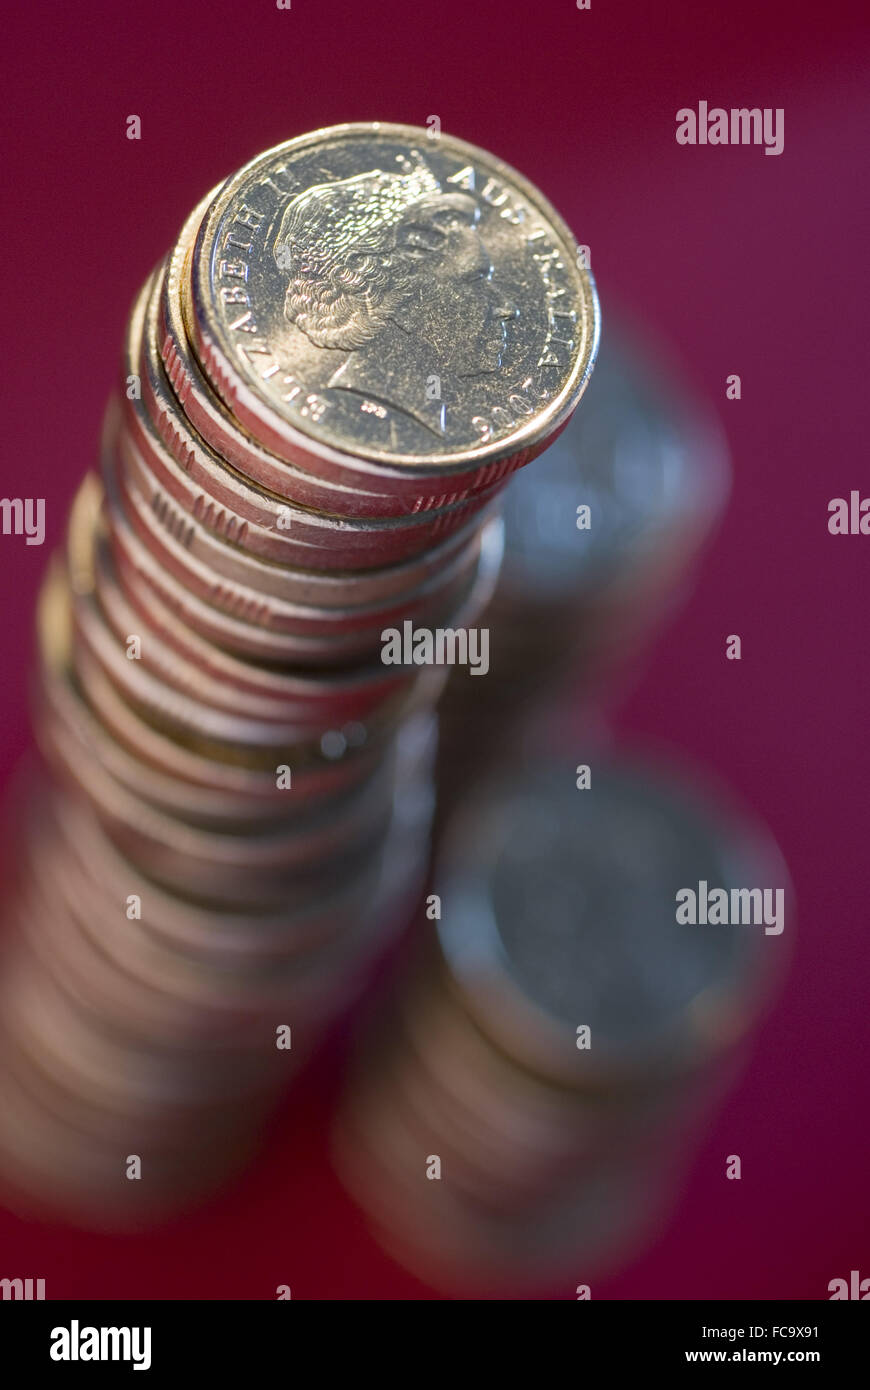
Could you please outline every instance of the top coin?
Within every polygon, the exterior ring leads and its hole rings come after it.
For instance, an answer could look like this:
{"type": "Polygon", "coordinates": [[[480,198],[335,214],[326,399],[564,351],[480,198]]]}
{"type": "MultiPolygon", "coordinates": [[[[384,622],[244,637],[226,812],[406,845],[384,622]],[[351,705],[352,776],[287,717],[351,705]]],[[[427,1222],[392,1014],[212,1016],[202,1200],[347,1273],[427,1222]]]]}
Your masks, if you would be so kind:
{"type": "Polygon", "coordinates": [[[599,310],[593,279],[567,226],[537,190],[509,166],[466,142],[411,126],[370,123],[330,127],[299,137],[261,155],[226,182],[202,221],[192,254],[185,303],[187,330],[215,391],[249,432],[281,457],[315,471],[333,472],[350,455],[400,479],[407,471],[504,475],[538,454],[575,409],[594,365],[599,335],[599,310]]]}

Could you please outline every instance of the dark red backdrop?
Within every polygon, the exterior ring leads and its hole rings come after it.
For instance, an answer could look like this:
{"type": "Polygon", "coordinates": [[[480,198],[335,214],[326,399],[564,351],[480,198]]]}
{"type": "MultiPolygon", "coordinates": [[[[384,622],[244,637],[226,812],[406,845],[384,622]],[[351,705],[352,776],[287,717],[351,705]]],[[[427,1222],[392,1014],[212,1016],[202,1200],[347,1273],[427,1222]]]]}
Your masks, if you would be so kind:
{"type": "MultiPolygon", "coordinates": [[[[4,14],[5,195],[2,291],[4,494],[47,498],[48,538],[42,549],[2,536],[4,775],[27,743],[25,682],[35,588],[76,483],[93,458],[103,403],[114,381],[124,317],[137,284],[169,245],[186,212],[211,185],[262,148],[321,124],[376,118],[421,124],[437,113],[445,129],[491,149],[534,178],[590,248],[605,311],[616,302],[663,335],[723,417],[735,458],[735,494],[690,606],[667,634],[619,725],[630,733],[677,745],[734,785],[771,825],[795,874],[801,926],[788,991],[762,1031],[751,1069],[720,1115],[669,1232],[629,1270],[593,1288],[595,1298],[825,1298],[829,1279],[870,1267],[867,1233],[867,922],[868,653],[865,593],[870,538],[828,536],[827,500],[860,487],[870,495],[865,354],[867,213],[868,32],[863,5],[738,1],[723,5],[597,1],[584,13],[570,0],[403,3],[399,0],[294,0],[288,12],[268,0],[152,3],[18,6],[4,14]],[[785,153],[770,158],[759,147],[683,148],[674,143],[675,112],[704,98],[712,105],[785,108],[785,153]],[[724,1154],[743,1155],[743,1181],[723,1182],[724,1154]],[[724,634],[742,634],[743,662],[724,661],[724,634]],[[743,400],[725,401],[725,376],[742,375],[743,400]],[[125,139],[127,115],[142,117],[142,141],[125,139]]],[[[379,1253],[327,1169],[319,1136],[331,1080],[318,1075],[282,1116],[276,1143],[238,1191],[174,1230],[139,1240],[94,1238],[28,1225],[0,1212],[0,1275],[46,1277],[48,1297],[269,1298],[285,1282],[297,1298],[426,1298],[432,1295],[379,1253]]]]}

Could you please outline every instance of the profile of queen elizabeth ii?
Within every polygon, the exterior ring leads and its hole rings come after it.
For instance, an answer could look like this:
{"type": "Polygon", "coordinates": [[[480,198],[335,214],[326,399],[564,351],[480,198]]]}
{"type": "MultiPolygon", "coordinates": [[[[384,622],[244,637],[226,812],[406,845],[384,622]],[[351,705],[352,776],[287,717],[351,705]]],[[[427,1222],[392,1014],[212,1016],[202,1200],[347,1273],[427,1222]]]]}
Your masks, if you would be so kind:
{"type": "Polygon", "coordinates": [[[476,201],[464,191],[444,190],[416,151],[413,160],[402,158],[399,172],[376,169],[333,182],[311,186],[293,198],[285,208],[272,249],[277,266],[288,275],[283,313],[315,346],[347,352],[345,361],[330,378],[327,387],[381,402],[438,434],[442,401],[460,397],[464,380],[498,371],[505,345],[505,323],[516,313],[492,285],[493,267],[479,231],[480,210],[476,201]],[[439,401],[430,400],[425,385],[435,377],[440,383],[439,401]]]}

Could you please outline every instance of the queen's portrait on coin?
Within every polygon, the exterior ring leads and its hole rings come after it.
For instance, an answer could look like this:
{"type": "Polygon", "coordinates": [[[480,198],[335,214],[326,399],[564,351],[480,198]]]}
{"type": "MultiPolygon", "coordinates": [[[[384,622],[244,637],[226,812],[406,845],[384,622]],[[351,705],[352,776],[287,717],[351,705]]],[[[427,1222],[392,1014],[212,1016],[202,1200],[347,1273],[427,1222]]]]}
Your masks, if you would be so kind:
{"type": "Polygon", "coordinates": [[[342,180],[312,186],[295,196],[285,208],[272,249],[277,266],[288,274],[283,315],[316,346],[346,352],[346,359],[328,379],[327,390],[378,402],[438,434],[443,431],[443,404],[461,400],[464,380],[498,371],[505,347],[507,322],[517,312],[492,282],[493,266],[479,231],[480,207],[468,193],[443,189],[418,155],[415,162],[403,160],[400,173],[375,169],[342,180]]]}

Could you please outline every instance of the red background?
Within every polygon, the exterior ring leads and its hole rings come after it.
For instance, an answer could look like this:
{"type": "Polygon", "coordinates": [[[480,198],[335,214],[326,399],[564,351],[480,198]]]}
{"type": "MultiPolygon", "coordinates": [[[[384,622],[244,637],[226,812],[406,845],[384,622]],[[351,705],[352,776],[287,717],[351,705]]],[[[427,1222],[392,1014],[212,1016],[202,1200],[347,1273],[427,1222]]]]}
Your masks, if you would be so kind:
{"type": "MultiPolygon", "coordinates": [[[[48,537],[43,549],[0,536],[5,659],[2,664],[3,775],[28,743],[25,687],[35,591],[77,481],[93,460],[103,404],[115,380],[123,322],[134,292],[204,191],[260,150],[313,127],[349,120],[442,121],[444,129],[491,149],[535,180],[590,248],[605,313],[616,304],[656,330],[686,366],[689,382],[717,405],[735,457],[735,494],[690,604],[659,644],[640,688],[620,714],[620,729],[679,748],[732,784],[774,830],[795,879],[801,920],[789,986],[761,1032],[752,1064],[699,1154],[678,1213],[659,1243],[617,1277],[593,1285],[593,1298],[826,1298],[829,1279],[870,1270],[867,1230],[867,921],[868,654],[865,593],[870,538],[829,536],[826,503],[859,487],[868,496],[866,371],[867,83],[870,42],[863,5],[676,1],[660,4],[538,0],[534,5],[458,0],[413,6],[396,0],[295,0],[286,12],[267,0],[26,6],[4,14],[5,196],[2,293],[4,494],[46,498],[48,537]],[[685,148],[675,144],[675,112],[704,98],[712,105],[785,108],[785,153],[766,157],[761,147],[685,148]],[[723,1181],[724,1154],[743,1155],[743,1181],[723,1181]],[[742,662],[724,660],[725,634],[743,636],[742,662]],[[743,400],[725,401],[725,376],[742,375],[743,400]],[[142,117],[142,141],[125,139],[127,115],[142,117]]],[[[321,1134],[332,1080],[327,1067],[286,1108],[270,1151],[234,1192],[203,1214],[146,1238],[96,1238],[24,1223],[0,1212],[0,1276],[45,1277],[48,1297],[272,1298],[282,1282],[300,1299],[418,1299],[433,1296],[380,1253],[326,1167],[321,1134]]]]}

